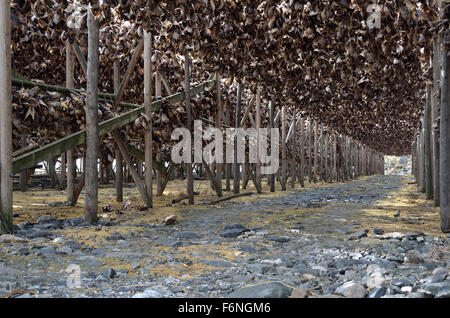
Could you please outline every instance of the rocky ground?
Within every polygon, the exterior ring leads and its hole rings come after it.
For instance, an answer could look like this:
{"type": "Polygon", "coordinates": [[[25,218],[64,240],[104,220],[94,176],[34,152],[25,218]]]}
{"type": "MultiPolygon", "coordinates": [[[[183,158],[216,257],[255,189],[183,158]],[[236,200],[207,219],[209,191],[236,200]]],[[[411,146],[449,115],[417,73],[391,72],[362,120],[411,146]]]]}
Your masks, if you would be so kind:
{"type": "Polygon", "coordinates": [[[450,297],[450,252],[448,241],[450,237],[439,233],[439,217],[435,209],[418,194],[409,177],[399,176],[374,176],[368,178],[311,189],[300,189],[267,197],[254,196],[221,203],[215,206],[187,207],[177,212],[178,222],[172,225],[150,223],[144,217],[128,218],[102,218],[96,226],[88,226],[79,218],[58,219],[43,214],[36,222],[28,221],[18,224],[13,237],[7,236],[0,237],[0,295],[12,297],[297,297],[336,297],[405,298],[450,297]]]}

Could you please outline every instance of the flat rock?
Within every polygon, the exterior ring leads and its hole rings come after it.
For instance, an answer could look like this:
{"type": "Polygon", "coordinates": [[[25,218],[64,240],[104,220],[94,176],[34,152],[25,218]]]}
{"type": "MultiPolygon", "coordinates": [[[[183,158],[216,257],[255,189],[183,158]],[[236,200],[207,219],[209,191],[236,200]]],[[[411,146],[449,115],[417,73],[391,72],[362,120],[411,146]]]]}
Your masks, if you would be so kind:
{"type": "Polygon", "coordinates": [[[426,262],[425,261],[422,255],[416,250],[410,250],[406,253],[406,257],[407,257],[409,262],[414,264],[418,264],[426,262]]]}
{"type": "Polygon", "coordinates": [[[356,240],[360,239],[364,237],[367,237],[367,233],[370,231],[366,229],[352,234],[347,237],[347,240],[356,240]]]}
{"type": "Polygon", "coordinates": [[[264,238],[270,241],[273,241],[281,243],[285,243],[290,241],[290,238],[286,236],[268,235],[267,234],[264,238]]]}
{"type": "Polygon", "coordinates": [[[153,288],[148,288],[143,291],[143,292],[133,295],[132,298],[165,298],[172,297],[174,296],[170,293],[156,288],[151,287],[153,288]]]}
{"type": "Polygon", "coordinates": [[[248,231],[250,230],[246,228],[242,228],[238,227],[240,228],[233,228],[227,229],[227,228],[220,232],[220,236],[227,238],[236,238],[243,233],[248,231]]]}
{"type": "Polygon", "coordinates": [[[231,293],[226,297],[231,298],[287,298],[291,295],[292,289],[278,282],[257,282],[253,285],[246,287],[246,286],[231,293]]]}
{"type": "Polygon", "coordinates": [[[380,298],[385,295],[386,291],[387,291],[386,287],[382,286],[370,290],[370,292],[368,296],[368,298],[380,298]]]}
{"type": "Polygon", "coordinates": [[[336,289],[336,293],[344,296],[348,298],[363,298],[366,296],[367,292],[365,288],[363,286],[352,281],[349,281],[340,286],[336,289]]]}
{"type": "Polygon", "coordinates": [[[4,234],[0,236],[0,243],[24,243],[28,242],[28,240],[24,238],[17,236],[9,234],[4,234]]]}

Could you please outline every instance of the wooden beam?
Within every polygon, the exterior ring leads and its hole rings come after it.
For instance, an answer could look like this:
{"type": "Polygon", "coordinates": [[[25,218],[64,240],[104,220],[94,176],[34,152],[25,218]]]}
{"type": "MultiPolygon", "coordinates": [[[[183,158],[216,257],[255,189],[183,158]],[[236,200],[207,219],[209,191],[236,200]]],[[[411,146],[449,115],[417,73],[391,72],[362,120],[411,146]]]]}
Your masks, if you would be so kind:
{"type": "MultiPolygon", "coordinates": [[[[256,153],[257,151],[256,158],[256,184],[257,182],[259,188],[261,189],[261,166],[260,149],[261,145],[260,141],[261,135],[261,87],[259,84],[257,88],[256,99],[256,129],[257,133],[256,140],[256,153]]],[[[251,172],[250,169],[249,172],[251,172]]]]}
{"type": "MultiPolygon", "coordinates": [[[[221,85],[220,81],[221,77],[220,73],[216,71],[216,101],[217,105],[216,122],[216,128],[221,129],[222,119],[222,108],[221,85]]],[[[218,197],[222,197],[223,193],[222,192],[222,185],[223,167],[223,163],[221,163],[217,162],[219,158],[216,157],[216,174],[217,185],[216,192],[218,196],[218,197]]]]}
{"type": "Polygon", "coordinates": [[[440,179],[439,158],[439,127],[438,123],[439,117],[439,86],[441,70],[440,63],[440,49],[439,47],[440,37],[433,37],[433,57],[432,61],[433,75],[432,102],[431,120],[432,122],[432,136],[433,176],[433,186],[434,190],[433,192],[434,206],[440,206],[440,184],[439,177],[440,179]]]}
{"type": "Polygon", "coordinates": [[[282,165],[281,177],[280,182],[282,191],[286,191],[287,169],[286,145],[286,124],[285,111],[285,107],[283,106],[281,110],[281,129],[282,129],[281,133],[282,137],[281,142],[281,149],[282,165]]]}
{"type": "Polygon", "coordinates": [[[0,203],[0,234],[13,232],[13,218],[12,195],[12,180],[11,176],[12,168],[12,116],[11,93],[11,36],[10,1],[1,1],[0,6],[0,24],[1,28],[0,37],[0,112],[0,203]]]}
{"type": "MultiPolygon", "coordinates": [[[[271,100],[269,104],[269,109],[270,113],[269,117],[270,129],[275,128],[274,113],[274,104],[272,100],[271,100]]],[[[273,173],[269,175],[270,192],[275,192],[275,173],[273,173]]],[[[273,146],[271,143],[271,150],[273,146]]]]}
{"type": "Polygon", "coordinates": [[[84,217],[85,221],[90,224],[97,222],[98,204],[98,172],[97,168],[99,140],[98,125],[98,82],[99,60],[99,35],[98,24],[93,15],[91,10],[88,8],[88,54],[87,81],[86,116],[86,156],[85,179],[85,185],[86,191],[85,198],[84,217]]]}
{"type": "Polygon", "coordinates": [[[152,160],[153,156],[152,119],[152,113],[151,109],[153,89],[153,74],[151,57],[152,57],[152,34],[144,31],[144,108],[147,121],[145,128],[145,133],[144,137],[145,141],[145,166],[146,170],[145,177],[145,184],[147,201],[146,204],[147,208],[153,208],[153,177],[152,160]]]}
{"type": "MultiPolygon", "coordinates": [[[[41,162],[45,161],[81,144],[85,143],[85,130],[80,131],[44,146],[34,151],[25,154],[18,157],[13,160],[13,174],[32,167],[41,162]]],[[[102,135],[133,122],[138,118],[143,110],[143,106],[102,122],[99,125],[99,135],[102,135]]],[[[162,105],[163,101],[174,104],[182,101],[185,95],[184,91],[161,99],[152,103],[152,111],[159,111],[162,105]]],[[[195,95],[204,91],[204,90],[213,86],[215,82],[214,80],[210,80],[210,81],[197,85],[190,90],[190,94],[195,95]]]]}
{"type": "MultiPolygon", "coordinates": [[[[161,98],[162,97],[161,76],[160,72],[156,70],[155,75],[155,98],[156,100],[161,98]]],[[[161,196],[163,192],[162,185],[163,181],[163,177],[161,173],[157,168],[156,171],[156,196],[161,196]]],[[[162,154],[161,153],[161,145],[157,144],[155,148],[156,155],[156,159],[157,161],[161,161],[162,154]]]]}
{"type": "MultiPolygon", "coordinates": [[[[240,163],[238,163],[238,155],[237,136],[234,136],[234,170],[233,189],[233,193],[237,195],[240,191],[240,163]]],[[[240,116],[241,104],[242,86],[241,81],[238,82],[237,95],[236,111],[235,118],[235,127],[236,129],[240,127],[240,116]]],[[[244,151],[244,156],[245,154],[245,149],[244,151]]]]}
{"type": "Polygon", "coordinates": [[[79,62],[84,74],[87,74],[87,63],[83,54],[77,42],[73,42],[72,46],[76,57],[79,62]]]}
{"type": "Polygon", "coordinates": [[[256,96],[254,95],[253,95],[247,107],[244,112],[244,114],[240,122],[239,128],[240,126],[241,128],[244,124],[249,115],[250,111],[251,111],[255,104],[255,100],[256,96]]]}
{"type": "MultiPolygon", "coordinates": [[[[192,113],[190,101],[191,97],[190,90],[190,59],[188,51],[186,49],[185,54],[184,71],[185,75],[184,82],[185,93],[186,117],[186,127],[191,133],[191,137],[193,132],[192,125],[192,113]]],[[[187,193],[189,197],[189,204],[194,204],[193,174],[192,167],[192,160],[189,160],[190,162],[185,163],[187,184],[187,193]]],[[[192,154],[190,153],[190,159],[192,158],[192,154]]]]}
{"type": "MultiPolygon", "coordinates": [[[[116,143],[115,145],[115,150],[116,170],[115,174],[116,200],[118,202],[123,202],[123,159],[120,151],[116,143]]],[[[120,84],[120,61],[117,57],[114,63],[114,93],[117,94],[119,90],[120,84]]]]}
{"type": "Polygon", "coordinates": [[[441,53],[442,68],[441,75],[442,73],[441,82],[441,99],[440,132],[440,219],[441,231],[445,233],[450,232],[450,188],[449,190],[450,182],[450,57],[447,46],[443,46],[441,53]]]}
{"type": "Polygon", "coordinates": [[[424,116],[424,148],[425,170],[425,176],[426,181],[425,183],[426,193],[426,197],[429,201],[433,199],[433,175],[432,166],[433,162],[432,153],[432,139],[431,132],[432,128],[431,113],[431,87],[430,83],[426,83],[426,100],[424,116]]]}
{"type": "Polygon", "coordinates": [[[124,93],[126,87],[137,63],[139,57],[141,56],[144,49],[144,40],[140,39],[125,73],[122,81],[116,96],[114,103],[113,108],[116,109],[118,105],[117,105],[121,99],[124,93]]]}

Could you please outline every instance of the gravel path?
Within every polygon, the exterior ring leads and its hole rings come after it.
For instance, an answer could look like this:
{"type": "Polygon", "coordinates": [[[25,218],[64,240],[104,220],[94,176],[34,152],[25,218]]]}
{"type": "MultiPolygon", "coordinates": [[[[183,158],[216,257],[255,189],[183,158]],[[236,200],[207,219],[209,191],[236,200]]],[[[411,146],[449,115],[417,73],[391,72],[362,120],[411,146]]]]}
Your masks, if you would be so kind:
{"type": "Polygon", "coordinates": [[[36,224],[26,222],[18,225],[15,237],[27,238],[27,242],[9,242],[5,237],[0,245],[0,295],[12,295],[16,297],[351,297],[450,297],[450,288],[448,236],[418,231],[436,223],[437,217],[429,205],[416,202],[424,210],[417,214],[407,207],[396,204],[396,200],[415,201],[413,196],[400,198],[395,196],[408,187],[409,178],[396,176],[375,176],[370,178],[313,189],[297,191],[271,198],[250,197],[251,201],[235,200],[202,209],[181,211],[178,215],[178,222],[171,226],[126,222],[111,223],[103,222],[96,226],[88,226],[79,219],[59,220],[42,216],[36,224]]]}

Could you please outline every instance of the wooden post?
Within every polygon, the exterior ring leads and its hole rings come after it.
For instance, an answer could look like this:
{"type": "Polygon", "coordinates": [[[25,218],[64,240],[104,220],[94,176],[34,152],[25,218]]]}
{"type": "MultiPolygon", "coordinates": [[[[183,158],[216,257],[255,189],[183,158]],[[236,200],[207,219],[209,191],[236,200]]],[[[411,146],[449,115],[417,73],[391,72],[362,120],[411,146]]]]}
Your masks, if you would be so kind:
{"type": "Polygon", "coordinates": [[[431,88],[429,82],[426,85],[426,102],[424,116],[424,148],[425,170],[425,175],[426,183],[425,181],[426,195],[427,199],[429,200],[433,199],[433,187],[432,160],[433,162],[432,153],[432,143],[431,132],[432,128],[431,115],[431,88]]]}
{"type": "Polygon", "coordinates": [[[305,148],[304,129],[304,120],[302,115],[300,118],[300,155],[299,168],[300,172],[299,176],[300,182],[302,187],[304,187],[304,176],[305,156],[305,148]]]}
{"type": "Polygon", "coordinates": [[[256,99],[256,130],[257,134],[256,143],[257,158],[256,167],[256,181],[258,184],[261,189],[261,171],[260,150],[260,146],[261,122],[261,107],[260,102],[261,96],[261,88],[259,84],[257,88],[256,99]]]}
{"type": "Polygon", "coordinates": [[[282,191],[286,191],[286,181],[287,177],[286,174],[287,170],[286,145],[286,123],[285,112],[285,108],[286,107],[282,106],[281,113],[281,133],[282,137],[281,142],[281,154],[282,160],[281,167],[282,169],[280,182],[282,191]]]}
{"type": "Polygon", "coordinates": [[[314,167],[313,182],[316,183],[318,178],[318,122],[316,119],[314,122],[314,167]]]}
{"type": "Polygon", "coordinates": [[[424,144],[425,136],[424,120],[423,116],[421,120],[420,139],[420,191],[423,193],[427,192],[426,191],[426,185],[425,166],[425,148],[424,144]]]}
{"type": "MultiPolygon", "coordinates": [[[[156,71],[155,76],[155,99],[157,100],[161,98],[162,96],[161,75],[159,71],[156,71]]],[[[163,193],[163,177],[161,171],[158,169],[156,169],[156,188],[157,186],[156,195],[160,197],[163,193]]],[[[162,158],[161,149],[161,145],[159,144],[157,145],[156,146],[156,160],[161,163],[162,158]]]]}
{"type": "MultiPolygon", "coordinates": [[[[192,113],[190,101],[190,58],[188,53],[186,50],[185,55],[185,63],[184,67],[185,73],[185,90],[186,114],[187,118],[186,123],[186,128],[190,131],[192,136],[192,113]]],[[[194,204],[193,176],[192,169],[192,161],[185,164],[186,169],[187,185],[187,193],[189,197],[189,203],[194,204]]],[[[219,80],[216,76],[216,81],[220,81],[219,80]]],[[[191,153],[190,156],[191,158],[191,153]]]]}
{"type": "Polygon", "coordinates": [[[321,123],[319,126],[319,145],[321,146],[317,147],[320,149],[320,156],[319,154],[320,159],[319,166],[319,181],[323,181],[323,172],[324,174],[323,167],[323,156],[324,152],[323,143],[324,145],[323,138],[324,138],[323,133],[323,126],[321,123]]]}
{"type": "Polygon", "coordinates": [[[293,120],[294,126],[292,132],[291,159],[291,188],[293,189],[295,188],[296,174],[296,147],[296,140],[297,116],[296,112],[294,110],[293,115],[293,120]]]}
{"type": "Polygon", "coordinates": [[[432,62],[433,70],[433,79],[432,102],[432,110],[431,114],[432,128],[432,132],[433,168],[433,187],[434,205],[439,207],[440,203],[440,189],[439,191],[440,184],[439,177],[440,179],[439,160],[439,130],[438,126],[439,110],[439,102],[438,95],[439,91],[440,73],[440,59],[439,38],[434,37],[433,42],[433,58],[432,62]]]}
{"type": "Polygon", "coordinates": [[[1,1],[0,8],[0,24],[1,28],[0,35],[0,77],[0,133],[0,234],[13,232],[13,219],[12,196],[12,180],[11,176],[12,170],[12,127],[11,68],[11,38],[10,1],[1,1]]]}
{"type": "Polygon", "coordinates": [[[328,134],[324,132],[323,133],[322,135],[324,147],[323,148],[323,159],[324,179],[327,183],[329,180],[328,161],[328,134]]]}
{"type": "Polygon", "coordinates": [[[66,170],[66,152],[62,153],[60,157],[61,161],[60,168],[60,185],[63,190],[65,188],[66,170]]]}
{"type": "Polygon", "coordinates": [[[308,121],[308,165],[308,175],[309,183],[313,182],[312,181],[312,152],[313,134],[313,123],[311,118],[309,118],[308,121]]]}
{"type": "Polygon", "coordinates": [[[98,129],[98,101],[97,103],[98,85],[99,55],[99,34],[98,25],[90,9],[88,11],[88,57],[87,80],[86,115],[86,158],[85,181],[85,187],[86,191],[85,200],[84,218],[87,223],[92,224],[97,221],[98,203],[98,173],[97,166],[99,138],[98,129]]]}
{"type": "MultiPolygon", "coordinates": [[[[74,148],[67,151],[66,159],[67,163],[67,202],[69,206],[73,206],[75,204],[74,199],[75,180],[76,170],[76,163],[74,153],[74,148]]],[[[73,48],[68,39],[66,45],[66,88],[74,88],[74,61],[73,48]]]]}
{"type": "MultiPolygon", "coordinates": [[[[26,192],[27,190],[27,183],[29,170],[28,169],[24,169],[26,170],[21,171],[19,177],[19,181],[20,189],[22,192],[26,192]]],[[[26,147],[26,137],[23,135],[21,138],[21,145],[22,147],[26,147]]]]}
{"type": "MultiPolygon", "coordinates": [[[[240,164],[238,163],[237,152],[238,149],[237,144],[237,136],[235,136],[234,139],[234,170],[233,189],[233,193],[237,195],[240,191],[240,164]]],[[[236,111],[235,120],[235,127],[236,129],[240,127],[240,115],[241,103],[242,85],[240,81],[238,82],[237,97],[236,111]]],[[[245,153],[245,148],[244,151],[245,153]]]]}
{"type": "MultiPolygon", "coordinates": [[[[219,72],[216,72],[216,95],[217,107],[216,122],[216,126],[220,131],[222,128],[222,111],[223,113],[222,106],[221,88],[220,84],[221,80],[221,76],[219,72]]],[[[216,190],[218,197],[222,197],[222,185],[223,167],[223,163],[220,163],[216,162],[216,178],[217,186],[216,190]]],[[[218,159],[217,156],[216,159],[218,159]]]]}
{"type": "Polygon", "coordinates": [[[148,120],[145,132],[145,183],[147,198],[146,204],[149,209],[153,207],[152,193],[153,185],[153,172],[152,165],[153,157],[152,134],[152,115],[151,111],[152,97],[152,79],[153,75],[151,58],[152,56],[152,35],[144,30],[144,100],[145,114],[148,120]]]}
{"type": "Polygon", "coordinates": [[[441,79],[441,104],[440,127],[440,222],[442,232],[446,233],[450,232],[450,199],[449,195],[450,175],[450,95],[450,78],[449,80],[450,72],[450,59],[447,44],[444,44],[441,53],[442,64],[441,79]]]}
{"type": "MultiPolygon", "coordinates": [[[[232,165],[231,163],[225,163],[226,175],[226,191],[231,191],[231,180],[230,182],[231,177],[232,165]]],[[[228,126],[230,126],[230,109],[229,104],[227,101],[225,108],[225,124],[228,126]]],[[[226,155],[224,152],[224,159],[226,155]]],[[[226,161],[227,160],[223,161],[226,162],[226,161]]]]}
{"type": "MultiPolygon", "coordinates": [[[[123,164],[123,159],[120,151],[116,143],[115,146],[115,156],[116,164],[115,175],[116,197],[116,202],[123,202],[123,164]]],[[[120,84],[120,61],[117,56],[114,62],[114,93],[117,94],[119,90],[120,84]]]]}
{"type": "MultiPolygon", "coordinates": [[[[270,128],[274,128],[275,127],[274,122],[274,105],[273,101],[270,101],[269,106],[270,115],[269,119],[270,123],[270,128]]],[[[275,192],[275,173],[269,175],[270,185],[270,192],[275,192]]],[[[273,146],[274,145],[271,145],[271,149],[273,146]]]]}

